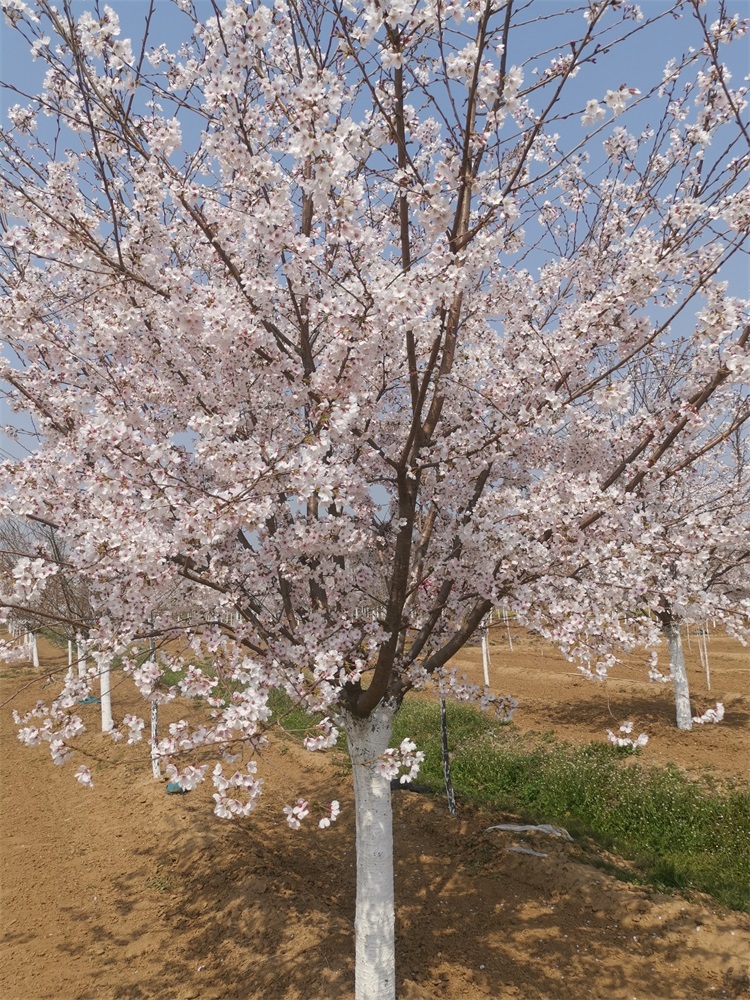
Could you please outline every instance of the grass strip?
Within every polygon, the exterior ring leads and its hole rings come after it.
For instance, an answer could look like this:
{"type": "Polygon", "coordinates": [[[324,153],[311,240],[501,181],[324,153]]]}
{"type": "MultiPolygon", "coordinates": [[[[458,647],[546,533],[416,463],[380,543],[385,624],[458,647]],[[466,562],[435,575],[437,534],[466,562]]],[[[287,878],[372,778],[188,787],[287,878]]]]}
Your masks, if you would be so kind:
{"type": "MultiPolygon", "coordinates": [[[[731,908],[750,912],[750,793],[744,788],[693,781],[673,766],[661,767],[644,764],[641,754],[625,753],[608,743],[593,743],[578,747],[552,740],[530,744],[511,729],[467,706],[448,704],[448,720],[452,776],[457,795],[480,806],[511,812],[528,821],[563,825],[576,837],[588,836],[602,846],[635,863],[645,880],[661,888],[693,889],[707,893],[731,908]]],[[[440,792],[443,788],[439,705],[419,699],[407,699],[397,716],[392,746],[408,735],[426,754],[418,781],[440,792]]]]}

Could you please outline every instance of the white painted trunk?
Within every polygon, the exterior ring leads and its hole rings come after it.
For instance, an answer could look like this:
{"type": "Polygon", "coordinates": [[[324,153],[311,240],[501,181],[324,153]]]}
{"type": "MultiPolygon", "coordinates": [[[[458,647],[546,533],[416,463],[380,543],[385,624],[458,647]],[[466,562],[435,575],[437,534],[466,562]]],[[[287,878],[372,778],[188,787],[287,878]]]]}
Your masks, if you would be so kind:
{"type": "Polygon", "coordinates": [[[486,628],[482,630],[482,655],[484,679],[484,683],[486,687],[489,687],[490,682],[489,675],[489,664],[490,660],[488,634],[488,630],[486,628]]]}
{"type": "Polygon", "coordinates": [[[85,676],[87,671],[86,654],[86,650],[85,643],[81,637],[77,635],[76,644],[78,675],[80,679],[85,676]]]}
{"type": "Polygon", "coordinates": [[[509,617],[507,609],[504,609],[504,617],[508,638],[509,644],[509,648],[512,653],[513,650],[512,636],[509,625],[509,617]]]}
{"type": "Polygon", "coordinates": [[[711,685],[708,646],[708,624],[706,623],[703,628],[703,646],[704,654],[707,687],[710,691],[711,685]]]}
{"type": "Polygon", "coordinates": [[[151,707],[151,743],[152,765],[152,771],[153,777],[157,780],[161,780],[161,775],[160,762],[157,749],[158,731],[158,703],[152,700],[151,707]]]}
{"type": "Polygon", "coordinates": [[[70,668],[72,667],[73,659],[72,642],[69,638],[68,643],[68,667],[70,668]]]}
{"type": "Polygon", "coordinates": [[[669,646],[670,664],[673,681],[675,700],[677,729],[686,730],[692,730],[692,716],[690,704],[689,689],[680,634],[679,626],[675,624],[668,624],[663,629],[669,646]]]}
{"type": "Polygon", "coordinates": [[[101,723],[103,733],[111,732],[114,727],[112,714],[111,699],[110,676],[110,661],[109,657],[103,657],[98,660],[100,685],[101,723]]]}
{"type": "Polygon", "coordinates": [[[39,669],[40,663],[39,664],[38,644],[37,637],[35,633],[32,636],[32,664],[35,669],[39,669]]]}
{"type": "Polygon", "coordinates": [[[393,861],[393,839],[390,780],[377,772],[374,765],[390,744],[395,706],[381,703],[367,719],[359,719],[347,714],[344,723],[353,769],[355,799],[357,876],[355,927],[355,1000],[395,1000],[395,932],[393,861]]]}
{"type": "MultiPolygon", "coordinates": [[[[158,734],[158,702],[154,700],[151,704],[151,743],[152,771],[153,777],[157,780],[161,780],[161,773],[160,760],[158,756],[157,746],[158,734]]],[[[149,654],[152,661],[155,661],[155,640],[152,635],[149,639],[149,654]]],[[[150,617],[151,628],[153,631],[153,613],[150,617]]]]}

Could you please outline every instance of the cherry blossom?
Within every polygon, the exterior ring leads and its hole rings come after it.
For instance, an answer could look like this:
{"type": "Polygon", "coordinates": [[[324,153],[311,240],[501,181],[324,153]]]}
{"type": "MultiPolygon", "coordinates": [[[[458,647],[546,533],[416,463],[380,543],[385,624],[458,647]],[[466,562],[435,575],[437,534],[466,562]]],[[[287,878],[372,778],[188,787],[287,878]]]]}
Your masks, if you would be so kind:
{"type": "Polygon", "coordinates": [[[82,764],[76,771],[75,776],[76,780],[78,780],[83,787],[93,788],[94,784],[90,769],[82,764]]]}
{"type": "Polygon", "coordinates": [[[197,787],[204,780],[207,769],[207,765],[198,766],[188,765],[180,769],[173,764],[167,764],[165,770],[167,776],[170,782],[174,782],[184,791],[190,791],[197,787]]]}
{"type": "Polygon", "coordinates": [[[606,117],[606,111],[602,108],[600,104],[596,99],[588,100],[584,113],[581,118],[581,121],[584,126],[589,126],[595,124],[602,119],[606,117]]]}
{"type": "Polygon", "coordinates": [[[415,743],[406,737],[397,748],[388,748],[374,764],[376,772],[390,781],[397,778],[401,784],[409,783],[417,776],[420,766],[424,759],[424,753],[417,750],[415,743]]]}
{"type": "Polygon", "coordinates": [[[607,729],[607,734],[609,741],[618,747],[622,748],[629,747],[634,749],[647,745],[649,737],[646,733],[640,733],[636,739],[631,739],[629,734],[633,731],[633,722],[625,722],[619,728],[619,732],[625,735],[619,736],[607,729]]]}
{"type": "MultiPolygon", "coordinates": [[[[0,610],[8,625],[55,626],[81,641],[81,676],[67,676],[58,698],[18,724],[27,743],[46,742],[58,762],[75,752],[94,675],[117,657],[147,703],[179,703],[181,718],[152,741],[151,751],[183,789],[212,775],[216,814],[242,822],[257,804],[275,697],[330,721],[299,738],[320,751],[344,732],[353,765],[358,843],[357,998],[393,998],[395,990],[390,780],[414,777],[421,754],[410,739],[392,748],[392,721],[408,691],[429,688],[510,715],[512,697],[470,688],[448,665],[493,607],[503,606],[559,646],[593,678],[607,675],[620,648],[658,650],[663,631],[711,612],[738,636],[747,634],[747,566],[736,558],[748,509],[735,489],[732,510],[710,502],[728,490],[732,448],[746,421],[750,304],[734,270],[749,241],[747,83],[730,69],[743,18],[684,0],[654,9],[608,0],[552,12],[540,22],[538,52],[529,43],[529,5],[480,6],[468,0],[301,5],[287,0],[215,3],[200,21],[189,2],[173,7],[169,37],[130,38],[124,10],[92,13],[66,2],[0,0],[7,28],[43,73],[9,82],[13,108],[0,127],[3,240],[0,381],[15,424],[12,456],[0,461],[0,520],[24,526],[17,541],[1,536],[0,610]],[[639,58],[648,39],[667,51],[666,68],[639,58]],[[616,49],[629,69],[620,88],[606,72],[616,49]],[[666,34],[672,13],[685,33],[666,34]]],[[[295,830],[316,809],[297,788],[283,815],[295,830]]],[[[136,720],[118,728],[126,742],[142,732],[136,720]]],[[[1,651],[18,655],[13,636],[1,651]]]]}
{"type": "Polygon", "coordinates": [[[310,751],[326,749],[335,745],[338,738],[339,732],[327,716],[317,724],[316,729],[320,731],[317,735],[306,737],[303,741],[305,748],[310,751]]]}
{"type": "Polygon", "coordinates": [[[122,726],[128,728],[127,743],[132,744],[139,742],[142,737],[142,732],[145,726],[144,720],[131,714],[127,714],[123,717],[122,726]]]}
{"type": "Polygon", "coordinates": [[[615,91],[608,90],[603,99],[604,103],[608,106],[615,116],[619,115],[624,111],[628,101],[634,96],[641,93],[638,89],[623,85],[615,91]]]}
{"type": "Polygon", "coordinates": [[[262,779],[256,778],[257,766],[256,762],[252,761],[246,765],[246,773],[238,770],[226,778],[221,762],[216,764],[212,773],[213,784],[217,790],[213,796],[215,802],[214,813],[221,818],[230,819],[241,816],[247,816],[256,806],[263,784],[262,779]],[[234,792],[239,792],[244,798],[238,798],[234,792]]]}
{"type": "Polygon", "coordinates": [[[329,807],[328,814],[322,817],[319,821],[318,825],[320,829],[326,829],[337,820],[340,813],[340,803],[336,800],[331,800],[329,807]]]}
{"type": "Polygon", "coordinates": [[[286,818],[287,823],[291,829],[296,830],[300,829],[302,821],[309,815],[308,801],[298,798],[294,805],[287,805],[282,808],[286,818]]]}
{"type": "Polygon", "coordinates": [[[724,706],[721,702],[717,702],[714,707],[710,707],[700,716],[693,717],[692,721],[697,724],[714,723],[718,723],[722,721],[725,713],[724,706]]]}

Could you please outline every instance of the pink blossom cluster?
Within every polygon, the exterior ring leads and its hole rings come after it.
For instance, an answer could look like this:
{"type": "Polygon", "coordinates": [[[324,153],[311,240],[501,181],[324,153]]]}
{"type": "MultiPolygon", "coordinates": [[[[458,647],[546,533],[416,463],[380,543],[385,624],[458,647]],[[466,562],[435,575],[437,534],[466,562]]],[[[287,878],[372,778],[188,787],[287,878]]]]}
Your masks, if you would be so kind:
{"type": "Polygon", "coordinates": [[[710,707],[701,715],[692,718],[693,723],[700,724],[711,723],[715,724],[721,722],[724,717],[725,711],[723,703],[717,702],[714,707],[710,707]]]}
{"type": "Polygon", "coordinates": [[[298,797],[294,805],[287,805],[283,807],[283,812],[286,817],[286,821],[289,827],[294,830],[300,829],[302,823],[309,814],[309,806],[307,800],[298,797]]]}
{"type": "MultiPolygon", "coordinates": [[[[294,804],[284,806],[283,810],[288,826],[294,830],[300,829],[303,822],[310,814],[310,802],[302,798],[298,798],[294,804]]],[[[338,819],[341,809],[338,800],[332,800],[328,805],[318,823],[318,829],[327,829],[338,819]]]]}
{"type": "Polygon", "coordinates": [[[633,723],[628,721],[622,724],[619,728],[619,732],[626,735],[619,736],[607,729],[608,740],[616,746],[621,748],[630,747],[633,749],[647,745],[649,738],[647,734],[642,733],[633,741],[629,736],[633,729],[633,723]]]}
{"type": "Polygon", "coordinates": [[[319,829],[326,829],[337,820],[340,813],[340,803],[336,800],[332,800],[329,805],[327,814],[325,815],[319,820],[318,825],[319,829]]]}
{"type": "Polygon", "coordinates": [[[59,765],[64,764],[72,752],[65,741],[74,739],[85,731],[85,726],[80,716],[68,710],[78,701],[68,692],[52,703],[48,708],[41,700],[28,712],[23,715],[14,710],[13,715],[14,722],[19,726],[18,739],[27,746],[37,746],[44,742],[49,743],[50,753],[54,762],[59,765]],[[26,724],[33,719],[43,720],[41,726],[26,724]]]}
{"type": "Polygon", "coordinates": [[[184,677],[181,678],[177,685],[182,695],[186,697],[202,697],[209,698],[218,682],[216,678],[211,676],[201,669],[191,664],[187,668],[184,677]]]}
{"type": "Polygon", "coordinates": [[[246,774],[236,770],[229,778],[224,775],[221,763],[216,764],[211,775],[216,791],[213,796],[215,802],[214,811],[217,816],[227,819],[248,815],[257,805],[257,799],[261,792],[263,784],[263,780],[255,777],[257,766],[255,762],[249,762],[246,766],[246,774]],[[244,801],[236,796],[237,791],[242,793],[244,801]]]}
{"type": "Polygon", "coordinates": [[[162,669],[155,661],[147,661],[132,671],[133,679],[138,690],[143,697],[159,703],[164,703],[173,699],[178,691],[174,686],[164,689],[158,686],[163,673],[162,669]]]}
{"type": "Polygon", "coordinates": [[[204,781],[208,765],[203,765],[199,766],[189,765],[179,768],[171,763],[167,763],[165,770],[168,780],[176,784],[184,791],[191,791],[204,781]]]}
{"type": "Polygon", "coordinates": [[[141,741],[145,723],[143,719],[132,714],[128,713],[123,717],[122,721],[121,728],[114,728],[109,732],[115,742],[119,742],[127,735],[127,744],[131,745],[141,741]],[[127,730],[127,734],[123,732],[123,728],[127,730]]]}
{"type": "Polygon", "coordinates": [[[314,736],[304,737],[303,744],[306,750],[315,751],[329,748],[335,745],[340,731],[333,724],[329,718],[325,717],[316,726],[318,733],[314,736]]]}
{"type": "Polygon", "coordinates": [[[418,774],[421,765],[424,760],[424,753],[416,749],[416,744],[406,737],[397,748],[388,748],[373,765],[376,773],[390,781],[397,779],[402,784],[411,782],[418,774]]]}
{"type": "Polygon", "coordinates": [[[89,768],[84,765],[80,765],[75,773],[75,778],[83,787],[92,788],[94,787],[93,777],[89,768]]]}

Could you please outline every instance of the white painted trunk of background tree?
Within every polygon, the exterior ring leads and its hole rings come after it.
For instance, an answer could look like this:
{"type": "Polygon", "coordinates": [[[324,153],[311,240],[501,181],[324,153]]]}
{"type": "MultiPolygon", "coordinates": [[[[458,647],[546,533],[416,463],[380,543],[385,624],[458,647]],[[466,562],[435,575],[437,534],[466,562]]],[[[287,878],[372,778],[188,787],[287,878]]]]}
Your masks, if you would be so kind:
{"type": "Polygon", "coordinates": [[[80,635],[76,637],[76,649],[78,674],[79,678],[85,677],[87,670],[85,643],[80,635]]]}
{"type": "Polygon", "coordinates": [[[347,714],[344,724],[353,768],[355,798],[357,871],[355,929],[355,1000],[395,1000],[395,933],[392,817],[390,780],[377,772],[373,765],[390,745],[395,710],[393,705],[381,703],[367,719],[359,719],[347,714]]]}
{"type": "Polygon", "coordinates": [[[100,685],[101,723],[103,733],[107,733],[114,729],[111,704],[110,673],[110,661],[109,657],[101,657],[98,661],[100,685]]]}
{"type": "Polygon", "coordinates": [[[482,628],[482,640],[481,644],[483,667],[484,683],[486,687],[489,687],[490,682],[489,673],[489,662],[490,658],[489,651],[489,647],[488,628],[482,628]]]}
{"type": "MultiPolygon", "coordinates": [[[[160,761],[157,749],[158,733],[158,703],[155,699],[151,704],[151,743],[152,771],[153,777],[157,780],[161,780],[161,772],[160,761]]],[[[149,639],[149,655],[151,660],[155,661],[155,641],[153,635],[149,639]]],[[[153,613],[150,619],[151,627],[153,631],[153,613]]]]}
{"type": "Polygon", "coordinates": [[[153,777],[157,780],[161,780],[161,774],[160,761],[157,748],[158,734],[158,703],[152,700],[151,707],[151,743],[152,771],[153,777]]]}
{"type": "Polygon", "coordinates": [[[664,625],[664,630],[669,648],[670,664],[674,688],[677,729],[688,731],[692,729],[692,716],[690,704],[689,688],[682,646],[679,626],[675,624],[664,625]]]}

